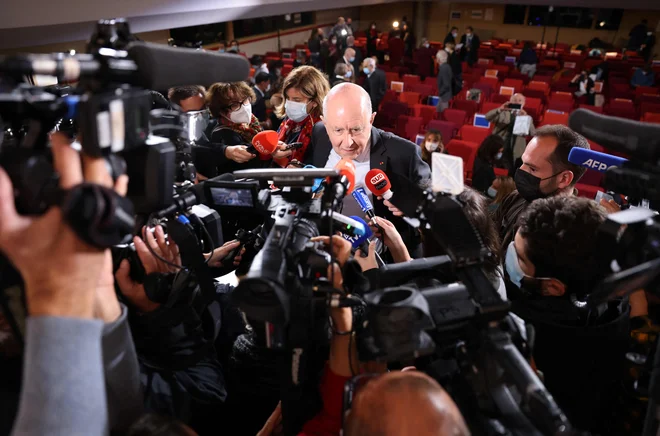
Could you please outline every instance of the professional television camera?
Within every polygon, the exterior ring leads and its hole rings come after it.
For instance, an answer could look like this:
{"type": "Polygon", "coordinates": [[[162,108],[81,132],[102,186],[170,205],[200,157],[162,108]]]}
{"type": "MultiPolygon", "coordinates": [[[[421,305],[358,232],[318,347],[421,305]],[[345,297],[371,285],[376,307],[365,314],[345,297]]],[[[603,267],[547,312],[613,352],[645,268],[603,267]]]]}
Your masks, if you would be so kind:
{"type": "MultiPolygon", "coordinates": [[[[609,275],[594,289],[585,302],[588,308],[594,308],[614,298],[619,298],[641,289],[656,294],[660,288],[660,218],[656,211],[640,206],[609,215],[607,221],[600,226],[598,239],[601,263],[609,275]]],[[[660,126],[649,123],[644,123],[600,115],[580,108],[571,114],[568,124],[571,128],[607,148],[630,157],[619,167],[611,167],[605,172],[604,186],[608,190],[624,194],[656,209],[660,206],[660,126]]],[[[655,359],[652,355],[646,356],[644,372],[652,374],[647,393],[641,385],[643,396],[649,398],[643,435],[648,436],[657,434],[660,424],[658,412],[660,401],[660,347],[655,352],[655,359]]]]}

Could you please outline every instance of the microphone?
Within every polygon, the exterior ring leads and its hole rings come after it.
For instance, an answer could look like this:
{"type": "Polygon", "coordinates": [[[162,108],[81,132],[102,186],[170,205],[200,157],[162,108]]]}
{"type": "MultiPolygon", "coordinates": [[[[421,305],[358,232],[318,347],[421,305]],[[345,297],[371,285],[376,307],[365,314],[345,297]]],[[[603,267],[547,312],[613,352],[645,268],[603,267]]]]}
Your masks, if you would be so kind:
{"type": "Polygon", "coordinates": [[[627,162],[627,159],[622,158],[604,153],[577,147],[573,147],[570,152],[568,158],[569,162],[590,169],[603,173],[612,167],[621,167],[623,163],[627,162]]]}
{"type": "Polygon", "coordinates": [[[30,54],[0,57],[0,71],[18,77],[37,74],[55,76],[61,81],[77,81],[82,78],[99,77],[108,81],[138,85],[148,89],[163,90],[171,87],[188,85],[192,83],[207,87],[216,82],[238,82],[248,79],[250,67],[249,62],[242,56],[190,49],[170,47],[166,45],[142,42],[134,42],[129,44],[126,51],[117,51],[105,48],[100,50],[100,57],[87,54],[64,57],[60,54],[36,55],[30,54]]]}
{"type": "MultiPolygon", "coordinates": [[[[323,178],[318,178],[314,180],[314,183],[312,187],[312,192],[315,193],[319,192],[324,186],[323,184],[324,180],[323,178]]],[[[316,169],[316,167],[312,165],[306,165],[302,168],[307,169],[316,169]]]]}
{"type": "MultiPolygon", "coordinates": [[[[371,242],[371,237],[374,235],[369,226],[361,217],[355,216],[351,216],[352,219],[362,224],[365,229],[365,233],[355,238],[343,234],[344,238],[350,241],[354,250],[361,249],[361,257],[367,257],[369,252],[369,246],[371,242]]],[[[386,264],[384,262],[377,252],[375,252],[376,259],[379,266],[383,266],[386,264]]]]}
{"type": "Polygon", "coordinates": [[[376,215],[372,204],[368,196],[368,195],[363,187],[358,187],[353,191],[352,195],[358,204],[361,208],[362,212],[366,214],[372,220],[376,215]]]}
{"type": "MultiPolygon", "coordinates": [[[[178,196],[173,199],[175,203],[160,211],[155,213],[156,218],[163,218],[173,213],[185,211],[195,205],[208,202],[207,201],[204,183],[207,181],[194,185],[178,196]]],[[[206,180],[209,181],[216,182],[221,181],[235,181],[235,176],[231,173],[226,173],[211,179],[206,180]]]]}
{"type": "Polygon", "coordinates": [[[276,131],[270,130],[266,130],[256,134],[252,140],[252,145],[248,146],[247,151],[251,153],[258,153],[261,160],[269,160],[271,155],[277,150],[278,142],[278,135],[276,131]]]}
{"type": "Polygon", "coordinates": [[[334,169],[338,171],[340,176],[344,176],[342,178],[346,177],[345,183],[346,191],[344,195],[351,194],[354,189],[355,185],[355,176],[356,168],[352,161],[347,159],[342,158],[335,166],[334,169]]]}
{"type": "Polygon", "coordinates": [[[585,109],[577,109],[570,114],[568,127],[603,146],[615,151],[624,153],[642,161],[657,162],[660,158],[660,128],[657,124],[645,123],[597,114],[585,109]]]}
{"type": "Polygon", "coordinates": [[[386,200],[390,200],[394,194],[391,190],[391,184],[388,177],[382,170],[378,169],[371,169],[367,174],[365,178],[365,183],[367,187],[374,195],[383,197],[386,200]]]}

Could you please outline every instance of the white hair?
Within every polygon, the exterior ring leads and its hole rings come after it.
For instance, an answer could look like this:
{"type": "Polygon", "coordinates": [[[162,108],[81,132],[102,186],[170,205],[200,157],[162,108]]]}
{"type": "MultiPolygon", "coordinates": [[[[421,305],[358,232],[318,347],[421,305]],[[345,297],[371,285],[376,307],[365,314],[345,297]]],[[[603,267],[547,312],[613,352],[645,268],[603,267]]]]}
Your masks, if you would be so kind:
{"type": "Polygon", "coordinates": [[[436,56],[438,61],[438,62],[442,64],[447,62],[448,58],[448,54],[446,51],[442,50],[440,51],[438,51],[436,56]]]}
{"type": "MultiPolygon", "coordinates": [[[[332,88],[328,94],[324,98],[322,107],[324,117],[327,113],[327,108],[329,100],[339,94],[344,94],[349,92],[354,89],[360,93],[360,106],[363,111],[367,111],[370,116],[372,113],[372,109],[371,100],[369,94],[361,87],[355,84],[351,83],[342,83],[332,88]]],[[[353,102],[349,102],[352,104],[353,102]]]]}
{"type": "Polygon", "coordinates": [[[365,63],[368,65],[376,67],[376,60],[370,57],[365,59],[365,63]]]}

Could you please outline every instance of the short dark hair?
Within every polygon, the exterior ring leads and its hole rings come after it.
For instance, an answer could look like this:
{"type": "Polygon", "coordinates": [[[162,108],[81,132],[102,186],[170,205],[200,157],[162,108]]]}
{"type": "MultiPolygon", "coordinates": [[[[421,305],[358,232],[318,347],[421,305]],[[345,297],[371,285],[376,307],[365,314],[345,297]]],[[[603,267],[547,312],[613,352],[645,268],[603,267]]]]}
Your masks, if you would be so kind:
{"type": "Polygon", "coordinates": [[[590,146],[586,138],[564,125],[546,125],[536,130],[534,137],[554,137],[557,141],[557,145],[550,157],[554,173],[569,170],[575,175],[570,185],[575,185],[586,172],[586,168],[569,162],[568,157],[572,148],[576,147],[590,150],[590,146]]]}
{"type": "Polygon", "coordinates": [[[552,277],[561,280],[574,293],[581,294],[588,293],[597,280],[601,277],[601,265],[596,252],[596,244],[598,228],[606,219],[605,210],[590,199],[579,197],[552,196],[532,202],[518,220],[520,235],[525,239],[527,256],[534,266],[536,277],[552,277]]]}
{"type": "Polygon", "coordinates": [[[454,30],[458,30],[458,27],[454,26],[453,26],[450,31],[450,32],[454,30]]]}
{"type": "Polygon", "coordinates": [[[491,134],[483,140],[477,152],[477,157],[487,162],[491,163],[495,161],[495,156],[505,145],[504,139],[498,135],[491,134]]]}
{"type": "Polygon", "coordinates": [[[182,101],[195,96],[200,95],[204,98],[206,91],[204,87],[197,85],[188,85],[186,86],[181,86],[170,88],[168,91],[168,98],[170,102],[180,106],[181,101],[182,101]]]}
{"type": "Polygon", "coordinates": [[[236,43],[237,46],[239,46],[239,42],[235,39],[231,40],[229,44],[230,46],[235,43],[236,43]]]}
{"type": "Polygon", "coordinates": [[[269,74],[262,71],[255,76],[255,83],[258,84],[265,82],[270,80],[270,76],[269,74]]]}
{"type": "Polygon", "coordinates": [[[260,66],[261,66],[263,62],[263,58],[259,55],[253,55],[250,59],[250,61],[251,65],[260,66]]]}
{"type": "Polygon", "coordinates": [[[472,33],[474,30],[472,26],[471,26],[466,26],[466,30],[470,30],[472,33]]]}

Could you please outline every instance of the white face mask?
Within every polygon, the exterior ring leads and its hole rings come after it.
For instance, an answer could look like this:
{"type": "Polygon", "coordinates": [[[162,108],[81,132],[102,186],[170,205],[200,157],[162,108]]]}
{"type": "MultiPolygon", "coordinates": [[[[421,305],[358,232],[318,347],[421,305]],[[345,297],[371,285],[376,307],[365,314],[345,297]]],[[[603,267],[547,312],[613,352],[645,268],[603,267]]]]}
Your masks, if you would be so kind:
{"type": "Polygon", "coordinates": [[[495,160],[501,160],[503,155],[503,153],[502,152],[498,152],[495,156],[495,160]]]}
{"type": "Polygon", "coordinates": [[[458,32],[452,32],[452,36],[455,38],[456,36],[457,38],[458,32]]]}
{"type": "Polygon", "coordinates": [[[307,117],[307,103],[295,102],[288,99],[285,103],[285,110],[287,117],[295,122],[299,122],[303,120],[307,117]]]}
{"type": "Polygon", "coordinates": [[[430,152],[433,152],[438,149],[439,145],[439,143],[438,142],[434,142],[426,141],[425,145],[426,149],[430,152]]]}
{"type": "Polygon", "coordinates": [[[245,123],[250,123],[252,115],[251,103],[243,104],[240,108],[235,111],[230,113],[229,119],[234,123],[240,124],[245,123]]]}
{"type": "Polygon", "coordinates": [[[271,88],[271,84],[269,83],[265,91],[265,92],[269,92],[271,88]]]}
{"type": "Polygon", "coordinates": [[[429,43],[425,43],[423,46],[426,48],[429,48],[430,46],[430,44],[429,43]]]}

